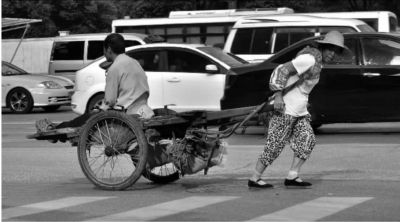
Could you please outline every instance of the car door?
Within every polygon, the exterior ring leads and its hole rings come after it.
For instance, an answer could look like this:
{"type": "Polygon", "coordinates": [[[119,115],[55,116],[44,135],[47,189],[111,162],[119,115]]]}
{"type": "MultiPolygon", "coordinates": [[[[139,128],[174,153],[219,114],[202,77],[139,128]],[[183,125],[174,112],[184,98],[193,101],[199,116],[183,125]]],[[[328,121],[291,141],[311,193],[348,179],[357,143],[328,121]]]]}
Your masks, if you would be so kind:
{"type": "Polygon", "coordinates": [[[313,118],[319,122],[325,123],[334,122],[356,122],[360,120],[360,114],[365,108],[362,100],[365,93],[362,84],[362,79],[360,63],[358,58],[359,50],[359,41],[355,38],[345,38],[345,44],[351,51],[343,51],[346,53],[336,57],[333,61],[328,64],[323,64],[319,82],[312,91],[310,97],[310,112],[314,115],[313,118]]]}
{"type": "Polygon", "coordinates": [[[400,39],[379,35],[380,36],[364,37],[361,39],[363,56],[362,76],[362,85],[365,91],[363,99],[365,110],[363,110],[363,118],[367,121],[382,121],[386,120],[391,121],[396,120],[400,120],[400,39]]]}
{"type": "Polygon", "coordinates": [[[56,41],[53,45],[52,55],[51,56],[49,66],[49,73],[55,75],[62,75],[74,79],[74,73],[78,70],[82,68],[84,64],[84,51],[85,41],[56,41]]]}
{"type": "Polygon", "coordinates": [[[140,50],[129,51],[127,54],[138,61],[146,73],[148,80],[150,95],[148,102],[149,105],[152,109],[161,108],[163,107],[163,88],[162,84],[163,80],[163,75],[165,71],[163,63],[161,59],[161,51],[157,49],[142,49],[140,50]]]}
{"type": "Polygon", "coordinates": [[[209,58],[193,50],[176,48],[170,48],[166,50],[167,54],[167,58],[168,71],[164,75],[163,90],[164,104],[173,104],[171,108],[178,111],[197,110],[220,110],[220,101],[223,95],[225,82],[225,74],[220,73],[223,68],[219,67],[217,72],[212,74],[206,72],[206,66],[212,64],[219,66],[209,58]]]}

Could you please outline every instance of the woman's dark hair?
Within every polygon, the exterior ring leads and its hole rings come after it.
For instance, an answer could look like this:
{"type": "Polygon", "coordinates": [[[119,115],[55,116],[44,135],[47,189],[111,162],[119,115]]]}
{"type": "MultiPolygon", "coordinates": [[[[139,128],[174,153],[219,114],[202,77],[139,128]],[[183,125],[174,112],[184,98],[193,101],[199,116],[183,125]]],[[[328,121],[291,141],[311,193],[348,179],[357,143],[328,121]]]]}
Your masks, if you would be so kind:
{"type": "Polygon", "coordinates": [[[109,34],[104,41],[104,47],[106,50],[109,46],[113,52],[117,54],[120,54],[125,53],[125,45],[123,36],[117,33],[111,33],[113,34],[109,34]]]}

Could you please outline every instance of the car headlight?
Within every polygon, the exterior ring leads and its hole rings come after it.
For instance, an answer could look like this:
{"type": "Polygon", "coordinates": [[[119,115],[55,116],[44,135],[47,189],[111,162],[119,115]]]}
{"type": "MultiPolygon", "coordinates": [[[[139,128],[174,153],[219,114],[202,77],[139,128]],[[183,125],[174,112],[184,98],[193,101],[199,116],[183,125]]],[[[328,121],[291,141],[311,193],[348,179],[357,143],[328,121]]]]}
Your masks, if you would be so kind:
{"type": "Polygon", "coordinates": [[[40,88],[54,89],[58,89],[63,88],[61,85],[53,81],[46,81],[39,83],[37,86],[40,88]]]}

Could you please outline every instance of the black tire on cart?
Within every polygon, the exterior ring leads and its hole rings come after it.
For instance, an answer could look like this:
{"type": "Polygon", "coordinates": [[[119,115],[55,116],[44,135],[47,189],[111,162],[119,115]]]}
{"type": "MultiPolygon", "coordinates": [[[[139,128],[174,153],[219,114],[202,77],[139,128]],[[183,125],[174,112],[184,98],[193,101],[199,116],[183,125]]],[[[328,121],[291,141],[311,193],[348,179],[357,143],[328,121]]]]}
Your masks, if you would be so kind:
{"type": "Polygon", "coordinates": [[[78,157],[81,168],[85,175],[93,184],[102,189],[109,190],[123,190],[128,188],[134,184],[140,177],[145,169],[148,151],[148,146],[146,137],[140,124],[139,120],[122,112],[114,111],[100,112],[91,117],[84,126],[79,139],[78,146],[78,157]],[[132,164],[133,159],[136,164],[132,164]]]}
{"type": "MultiPolygon", "coordinates": [[[[180,173],[173,163],[168,163],[158,167],[151,168],[147,165],[143,173],[143,176],[147,179],[155,183],[160,184],[165,184],[173,182],[179,179],[180,179],[180,173]]],[[[155,116],[173,115],[176,114],[176,111],[165,108],[161,108],[159,109],[154,109],[155,116]]]]}
{"type": "Polygon", "coordinates": [[[168,163],[161,166],[152,168],[148,167],[146,167],[143,173],[143,175],[146,179],[150,180],[155,183],[160,184],[164,184],[171,183],[179,179],[180,179],[180,173],[173,163],[168,163]]]}

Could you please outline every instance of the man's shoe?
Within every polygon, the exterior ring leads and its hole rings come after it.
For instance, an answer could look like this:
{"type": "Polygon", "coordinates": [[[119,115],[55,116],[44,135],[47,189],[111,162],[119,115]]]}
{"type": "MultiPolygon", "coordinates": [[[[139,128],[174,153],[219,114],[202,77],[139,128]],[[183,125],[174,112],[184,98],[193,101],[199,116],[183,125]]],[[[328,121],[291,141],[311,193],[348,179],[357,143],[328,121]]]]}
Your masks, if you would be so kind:
{"type": "Polygon", "coordinates": [[[308,182],[303,181],[298,177],[297,177],[293,179],[285,179],[284,184],[286,187],[291,188],[308,188],[312,186],[312,184],[308,182]]]}
{"type": "Polygon", "coordinates": [[[273,188],[273,185],[265,183],[259,183],[264,181],[260,180],[262,179],[258,179],[256,182],[251,180],[248,180],[248,187],[251,188],[251,187],[256,188],[273,188]]]}

